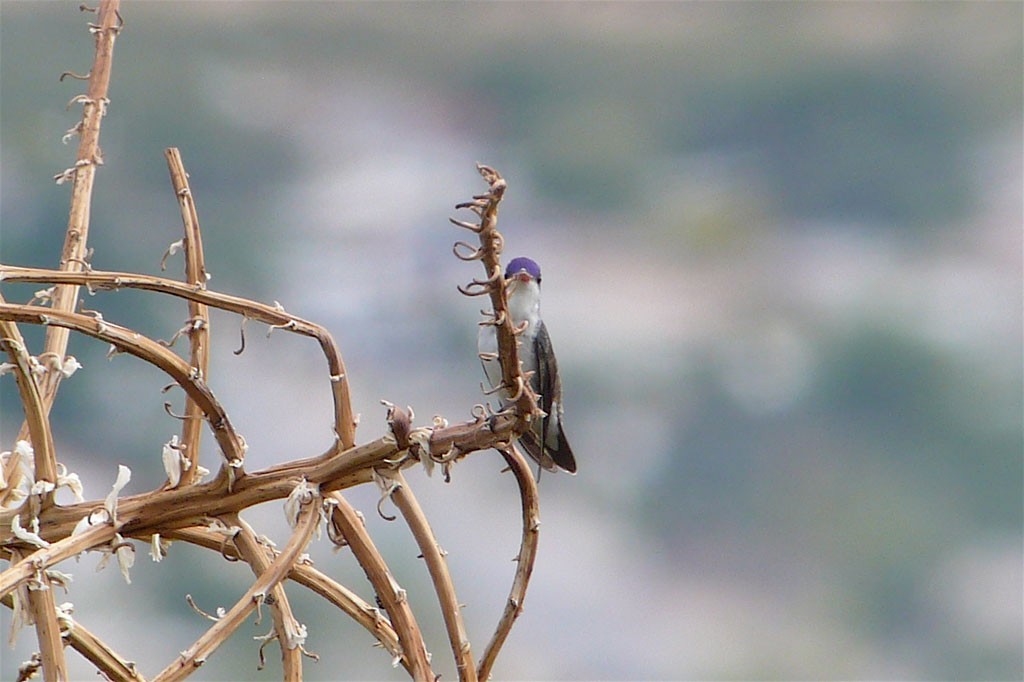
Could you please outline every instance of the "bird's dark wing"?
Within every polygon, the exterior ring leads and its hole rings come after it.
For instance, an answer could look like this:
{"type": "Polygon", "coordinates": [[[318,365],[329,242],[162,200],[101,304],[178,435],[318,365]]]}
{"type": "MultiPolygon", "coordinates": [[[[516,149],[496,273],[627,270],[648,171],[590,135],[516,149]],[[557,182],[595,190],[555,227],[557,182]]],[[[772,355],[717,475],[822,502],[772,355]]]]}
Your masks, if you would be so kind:
{"type": "Polygon", "coordinates": [[[539,395],[539,407],[549,416],[542,419],[538,436],[543,449],[544,458],[538,461],[545,466],[545,460],[568,472],[575,473],[576,465],[573,453],[564,435],[562,426],[561,385],[555,354],[545,325],[541,322],[534,340],[537,369],[533,379],[533,388],[539,395]]]}
{"type": "MultiPolygon", "coordinates": [[[[547,415],[551,414],[553,404],[560,396],[560,382],[557,370],[557,364],[549,336],[544,323],[540,322],[534,340],[534,355],[537,359],[537,368],[532,380],[532,387],[538,395],[538,405],[547,415]]],[[[548,441],[548,431],[551,421],[545,417],[541,422],[540,441],[546,448],[548,441]]]]}

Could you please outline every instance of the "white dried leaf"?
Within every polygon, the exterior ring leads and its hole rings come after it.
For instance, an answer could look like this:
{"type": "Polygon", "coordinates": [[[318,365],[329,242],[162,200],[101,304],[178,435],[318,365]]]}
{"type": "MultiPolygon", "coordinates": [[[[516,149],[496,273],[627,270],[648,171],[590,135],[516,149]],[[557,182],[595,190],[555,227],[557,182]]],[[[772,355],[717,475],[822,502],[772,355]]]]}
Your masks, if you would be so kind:
{"type": "Polygon", "coordinates": [[[241,527],[236,525],[228,526],[218,519],[213,518],[208,525],[210,531],[224,536],[227,538],[232,538],[242,530],[241,527]]]}
{"type": "Polygon", "coordinates": [[[181,476],[182,466],[189,461],[182,457],[178,440],[178,436],[174,435],[168,443],[164,444],[162,451],[162,461],[171,488],[177,487],[181,476]]]}
{"type": "Polygon", "coordinates": [[[67,487],[73,494],[77,502],[84,502],[84,489],[81,480],[77,473],[58,475],[57,488],[67,487]]]}
{"type": "Polygon", "coordinates": [[[111,491],[106,498],[104,503],[104,507],[110,516],[110,518],[115,524],[117,521],[117,516],[116,512],[117,506],[117,496],[130,480],[131,476],[131,470],[127,467],[123,465],[118,465],[118,474],[111,491]]]}
{"type": "Polygon", "coordinates": [[[20,440],[16,442],[14,452],[22,457],[23,461],[34,462],[34,450],[31,444],[25,440],[20,440]]]}
{"type": "Polygon", "coordinates": [[[55,286],[51,286],[51,287],[34,292],[33,298],[41,302],[50,301],[55,290],[55,286]]]}
{"type": "Polygon", "coordinates": [[[117,547],[114,551],[119,567],[121,573],[127,584],[131,584],[129,569],[134,565],[135,555],[134,546],[124,540],[120,534],[115,534],[112,545],[117,547]]]}
{"type": "Polygon", "coordinates": [[[0,363],[0,377],[11,372],[17,367],[17,365],[9,362],[0,363]]]}
{"type": "Polygon", "coordinates": [[[73,631],[75,623],[73,619],[74,605],[70,602],[65,602],[55,607],[56,615],[62,634],[73,631]]]}
{"type": "Polygon", "coordinates": [[[319,487],[309,483],[304,477],[293,489],[286,500],[284,510],[287,521],[292,528],[296,527],[302,506],[310,503],[319,491],[319,487]]]}
{"type": "Polygon", "coordinates": [[[60,371],[65,378],[69,378],[78,370],[82,368],[81,363],[73,356],[67,356],[63,363],[60,371]]]}
{"type": "Polygon", "coordinates": [[[73,580],[73,575],[54,569],[46,569],[46,575],[50,582],[62,588],[67,592],[68,590],[68,586],[73,580]]]}
{"type": "Polygon", "coordinates": [[[56,487],[54,483],[46,480],[41,480],[33,483],[30,489],[30,495],[43,496],[53,491],[56,487]]]}
{"type": "Polygon", "coordinates": [[[31,373],[40,378],[48,372],[48,367],[41,363],[39,361],[35,356],[29,356],[28,361],[31,373]]]}
{"type": "Polygon", "coordinates": [[[156,533],[151,536],[149,553],[150,557],[153,562],[160,562],[167,553],[167,550],[171,544],[170,541],[166,541],[162,540],[159,533],[156,533]]]}
{"type": "Polygon", "coordinates": [[[20,515],[16,515],[12,517],[11,529],[14,536],[21,540],[37,547],[44,548],[49,547],[50,543],[45,540],[38,535],[39,527],[39,523],[38,518],[33,518],[31,524],[32,530],[25,529],[21,525],[20,515]]]}
{"type": "Polygon", "coordinates": [[[286,638],[286,644],[289,649],[293,649],[304,646],[307,636],[307,629],[305,625],[292,619],[288,619],[285,624],[286,638]]]}

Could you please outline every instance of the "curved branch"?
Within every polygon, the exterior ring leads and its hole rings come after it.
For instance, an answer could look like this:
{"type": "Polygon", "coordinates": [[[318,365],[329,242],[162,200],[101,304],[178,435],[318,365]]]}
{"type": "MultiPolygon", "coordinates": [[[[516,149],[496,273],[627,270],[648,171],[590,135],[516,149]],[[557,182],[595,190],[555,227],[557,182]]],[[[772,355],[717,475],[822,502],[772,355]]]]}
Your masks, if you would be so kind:
{"type": "Polygon", "coordinates": [[[520,550],[516,558],[517,566],[509,597],[493,636],[480,660],[477,673],[480,680],[489,679],[495,661],[515,621],[522,612],[527,586],[532,573],[538,545],[539,523],[539,506],[536,482],[525,459],[513,445],[500,451],[514,475],[520,490],[523,530],[520,550]]]}
{"type": "MultiPolygon", "coordinates": [[[[296,479],[303,477],[326,493],[372,481],[374,467],[380,466],[399,452],[392,437],[384,437],[340,452],[336,447],[317,457],[293,461],[248,474],[235,482],[230,492],[222,479],[183,488],[159,490],[122,497],[118,501],[118,531],[124,535],[150,534],[201,523],[203,518],[239,511],[254,505],[286,497],[292,491],[296,479]]],[[[506,442],[513,437],[514,416],[499,415],[491,419],[432,429],[430,441],[431,452],[448,452],[455,448],[462,456],[506,442]]],[[[64,542],[81,518],[102,506],[102,500],[52,507],[40,513],[40,536],[51,543],[64,542]]],[[[18,510],[0,512],[0,556],[5,543],[16,542],[11,529],[11,521],[18,510]]],[[[88,544],[78,548],[73,554],[93,546],[88,544]]],[[[0,588],[8,572],[0,573],[0,588]]],[[[42,567],[48,566],[54,561],[44,561],[42,567]]]]}
{"type": "MultiPolygon", "coordinates": [[[[25,421],[34,453],[34,481],[46,481],[55,485],[58,477],[56,456],[54,450],[52,435],[46,409],[42,401],[37,383],[29,364],[29,356],[26,350],[23,339],[16,325],[6,320],[0,320],[0,344],[4,349],[14,365],[15,377],[25,415],[25,421]]],[[[53,495],[52,490],[42,495],[40,502],[41,506],[48,506],[52,503],[53,495]]]]}
{"type": "MultiPolygon", "coordinates": [[[[281,651],[284,682],[302,682],[302,646],[290,646],[289,630],[296,631],[298,622],[293,613],[282,581],[272,586],[270,605],[276,635],[281,651]]],[[[250,566],[257,578],[268,570],[271,562],[264,547],[260,545],[252,528],[237,514],[229,514],[224,517],[227,526],[238,526],[243,530],[234,537],[234,545],[237,549],[240,557],[250,566]]]]}
{"type": "Polygon", "coordinates": [[[351,406],[350,390],[344,362],[332,336],[322,326],[290,314],[280,307],[260,303],[243,298],[196,288],[170,279],[131,273],[94,271],[88,272],[66,272],[36,268],[29,268],[0,264],[0,281],[85,285],[95,290],[112,290],[127,288],[154,291],[186,299],[237,314],[317,340],[327,361],[335,410],[335,429],[344,448],[352,447],[355,443],[356,422],[351,406]]]}
{"type": "Polygon", "coordinates": [[[476,682],[477,676],[471,652],[471,645],[466,633],[461,611],[445,558],[423,511],[400,471],[381,472],[384,477],[393,480],[397,485],[392,489],[391,498],[400,511],[413,534],[427,565],[441,608],[460,682],[476,682]]]}
{"type": "Polygon", "coordinates": [[[333,508],[329,517],[329,522],[346,542],[370,581],[398,636],[401,656],[414,679],[418,682],[434,682],[434,675],[431,669],[420,629],[407,600],[405,592],[398,585],[372,540],[357,512],[340,493],[333,493],[328,497],[333,508]]]}
{"type": "Polygon", "coordinates": [[[0,304],[0,319],[71,329],[105,341],[124,351],[154,365],[172,377],[201,408],[213,432],[228,466],[238,466],[243,461],[244,449],[238,435],[222,407],[203,380],[199,378],[190,366],[178,356],[156,342],[136,332],[98,318],[76,313],[66,313],[44,309],[34,306],[0,304]]]}

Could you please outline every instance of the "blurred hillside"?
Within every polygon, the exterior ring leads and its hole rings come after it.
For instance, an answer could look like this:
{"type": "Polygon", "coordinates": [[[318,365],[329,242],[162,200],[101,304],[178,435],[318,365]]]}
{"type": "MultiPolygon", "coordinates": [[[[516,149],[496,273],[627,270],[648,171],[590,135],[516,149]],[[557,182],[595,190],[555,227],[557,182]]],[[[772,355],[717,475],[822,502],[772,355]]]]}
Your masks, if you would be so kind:
{"type": "MultiPolygon", "coordinates": [[[[531,254],[545,269],[544,311],[564,374],[569,432],[582,472],[541,480],[544,533],[528,606],[495,673],[499,679],[1016,679],[1024,677],[1022,303],[1023,4],[1017,3],[124,3],[125,32],[118,38],[90,238],[96,268],[153,272],[181,229],[161,150],[180,146],[198,204],[213,288],[283,304],[333,330],[351,372],[363,441],[384,432],[381,397],[457,421],[480,399],[474,346],[479,304],[459,297],[454,286],[480,273],[450,256],[452,206],[482,188],[472,164],[493,164],[511,183],[500,221],[510,255],[531,254]]],[[[76,3],[0,2],[0,261],[55,267],[67,218],[68,190],[50,180],[74,158],[59,138],[78,118],[63,106],[81,87],[58,74],[87,69],[93,46],[76,3]]],[[[56,403],[57,445],[95,497],[104,495],[119,461],[133,467],[132,493],[161,483],[160,447],[179,426],[162,411],[164,379],[84,339],[71,350],[84,364],[56,403]],[[137,424],[125,434],[98,425],[137,424]]],[[[330,440],[328,390],[314,347],[297,340],[250,331],[245,355],[236,359],[237,321],[216,317],[212,384],[250,444],[251,468],[318,451],[330,440]]],[[[478,649],[501,607],[516,535],[514,501],[493,457],[480,455],[457,467],[452,485],[410,474],[447,549],[478,649]]],[[[182,600],[189,590],[209,610],[234,598],[230,567],[177,546],[165,564],[136,566],[132,598],[167,615],[146,634],[110,615],[103,585],[120,580],[83,559],[71,596],[78,614],[151,673],[156,662],[186,647],[202,626],[182,600]],[[211,586],[168,585],[177,561],[209,561],[211,586]]],[[[329,614],[299,605],[321,663],[308,665],[309,679],[400,679],[387,660],[329,614]]],[[[167,339],[186,317],[183,306],[121,291],[88,300],[109,319],[167,339]]],[[[239,640],[209,662],[203,679],[274,678],[276,670],[256,674],[253,647],[239,640]]],[[[409,594],[426,584],[403,531],[376,520],[394,557],[407,559],[409,594]]],[[[22,419],[13,380],[0,380],[0,439],[7,450],[22,419]]],[[[367,594],[359,570],[320,547],[317,562],[367,594]]],[[[11,679],[32,638],[0,653],[0,678],[11,679]]],[[[5,299],[28,300],[33,289],[4,284],[5,299]]],[[[371,517],[376,493],[354,496],[371,517]]],[[[432,623],[435,651],[444,647],[439,623],[432,623]]],[[[276,508],[254,522],[280,523],[276,508]]]]}

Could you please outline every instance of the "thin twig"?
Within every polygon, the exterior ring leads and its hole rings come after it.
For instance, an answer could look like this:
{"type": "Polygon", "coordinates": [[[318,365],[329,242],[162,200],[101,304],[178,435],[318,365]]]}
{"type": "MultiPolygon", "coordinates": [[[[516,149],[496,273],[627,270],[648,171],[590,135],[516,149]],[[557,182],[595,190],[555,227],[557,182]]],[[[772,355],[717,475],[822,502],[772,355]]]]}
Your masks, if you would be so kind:
{"type": "MultiPolygon", "coordinates": [[[[119,31],[119,0],[100,0],[95,54],[86,95],[82,98],[83,108],[79,145],[74,166],[71,204],[64,245],[61,254],[60,269],[66,271],[79,271],[84,269],[90,220],[92,194],[99,151],[100,128],[107,104],[114,42],[119,31]]],[[[77,285],[57,286],[52,296],[52,308],[57,311],[70,312],[74,310],[79,290],[77,285]]],[[[69,330],[55,327],[47,330],[44,351],[63,358],[67,349],[69,330]]],[[[53,403],[61,377],[60,373],[50,373],[42,387],[42,401],[48,412],[53,403]]]]}
{"type": "Polygon", "coordinates": [[[381,473],[398,485],[392,487],[391,498],[402,514],[411,531],[426,562],[442,612],[460,682],[476,682],[477,676],[469,640],[466,633],[461,611],[445,558],[439,547],[425,515],[416,498],[399,470],[381,473]]]}
{"type": "MultiPolygon", "coordinates": [[[[179,149],[171,147],[164,150],[173,186],[179,205],[184,230],[185,282],[195,288],[205,288],[207,279],[201,235],[195,203],[179,149]]],[[[197,481],[203,412],[201,406],[190,397],[186,396],[185,412],[186,418],[182,426],[181,440],[189,464],[178,464],[182,468],[179,485],[187,485],[197,481]]],[[[200,376],[205,379],[208,375],[210,322],[208,308],[204,303],[188,300],[189,321],[190,365],[198,370],[200,376]]]]}
{"type": "MultiPolygon", "coordinates": [[[[273,600],[269,600],[276,635],[281,651],[284,682],[302,682],[302,647],[288,645],[290,639],[289,631],[294,631],[298,623],[292,611],[283,582],[278,582],[273,587],[271,593],[273,600]]],[[[272,559],[268,556],[264,546],[260,545],[252,528],[238,514],[229,514],[223,519],[227,526],[237,526],[242,529],[234,538],[234,545],[237,549],[240,557],[249,564],[254,574],[259,576],[268,570],[272,559]]]]}
{"type": "Polygon", "coordinates": [[[401,658],[405,659],[410,673],[417,682],[434,682],[434,675],[431,669],[420,629],[403,590],[399,586],[376,547],[355,510],[340,493],[331,493],[329,497],[332,508],[329,521],[343,537],[373,586],[385,610],[388,614],[399,640],[401,658]]]}
{"type": "MultiPolygon", "coordinates": [[[[19,330],[14,323],[6,320],[0,320],[0,345],[6,352],[14,367],[15,377],[25,414],[25,422],[34,453],[34,477],[36,482],[43,481],[55,485],[57,481],[57,465],[51,429],[36,379],[29,365],[29,357],[19,330]]],[[[48,492],[41,493],[40,507],[48,507],[53,501],[53,488],[48,492]]],[[[52,369],[45,374],[60,373],[52,369]]]]}
{"type": "Polygon", "coordinates": [[[478,668],[478,679],[483,680],[489,679],[495,661],[515,621],[522,611],[527,587],[533,568],[538,546],[539,526],[539,504],[536,482],[528,464],[525,459],[514,446],[501,449],[501,453],[515,477],[519,488],[522,505],[522,536],[520,550],[516,558],[517,566],[509,596],[495,631],[480,660],[478,668]]]}
{"type": "Polygon", "coordinates": [[[500,259],[504,239],[497,230],[498,210],[508,184],[497,171],[487,166],[478,164],[477,169],[489,186],[485,194],[474,196],[472,201],[462,203],[455,207],[472,210],[480,219],[476,225],[453,220],[453,224],[467,228],[479,235],[480,246],[472,257],[464,260],[480,260],[484,268],[485,276],[484,280],[473,280],[467,288],[459,290],[470,296],[489,294],[493,310],[493,319],[488,322],[495,326],[504,388],[524,386],[526,390],[518,391],[513,401],[518,416],[517,433],[521,433],[529,427],[530,420],[540,415],[536,396],[528,382],[523,381],[515,326],[507,312],[508,308],[507,294],[500,259]]]}
{"type": "Polygon", "coordinates": [[[112,541],[117,529],[112,525],[104,524],[91,526],[79,534],[56,541],[25,556],[23,560],[0,572],[0,597],[7,595],[23,581],[31,579],[39,572],[91,548],[112,541]]]}

